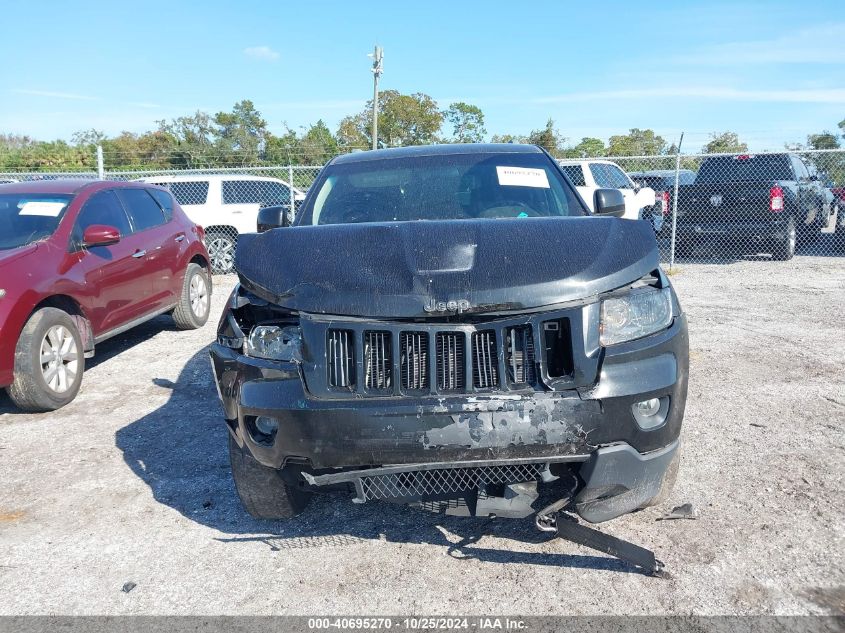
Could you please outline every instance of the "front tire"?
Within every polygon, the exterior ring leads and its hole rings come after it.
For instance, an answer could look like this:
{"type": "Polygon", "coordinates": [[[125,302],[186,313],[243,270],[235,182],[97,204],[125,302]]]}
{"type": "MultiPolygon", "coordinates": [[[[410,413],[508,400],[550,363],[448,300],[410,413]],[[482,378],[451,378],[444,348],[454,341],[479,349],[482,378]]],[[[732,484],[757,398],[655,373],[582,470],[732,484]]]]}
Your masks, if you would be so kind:
{"type": "Polygon", "coordinates": [[[797,232],[794,218],[789,216],[785,233],[783,237],[775,241],[772,254],[774,260],[779,261],[789,261],[794,257],[797,244],[797,232]]]}
{"type": "Polygon", "coordinates": [[[196,329],[203,326],[208,320],[210,311],[211,285],[206,270],[202,267],[195,263],[190,263],[186,269],[180,300],[172,314],[175,323],[178,328],[183,330],[196,329]]]}
{"type": "Polygon", "coordinates": [[[283,480],[280,471],[262,465],[245,449],[240,448],[230,432],[228,436],[230,461],[234,482],[243,507],[256,519],[285,519],[294,517],[303,511],[310,500],[312,494],[289,484],[283,480]]]}
{"type": "Polygon", "coordinates": [[[60,309],[49,307],[36,311],[26,323],[16,344],[13,382],[7,389],[8,395],[19,409],[30,412],[52,411],[63,407],[75,398],[80,388],[84,369],[84,353],[80,334],[71,316],[60,309]]]}

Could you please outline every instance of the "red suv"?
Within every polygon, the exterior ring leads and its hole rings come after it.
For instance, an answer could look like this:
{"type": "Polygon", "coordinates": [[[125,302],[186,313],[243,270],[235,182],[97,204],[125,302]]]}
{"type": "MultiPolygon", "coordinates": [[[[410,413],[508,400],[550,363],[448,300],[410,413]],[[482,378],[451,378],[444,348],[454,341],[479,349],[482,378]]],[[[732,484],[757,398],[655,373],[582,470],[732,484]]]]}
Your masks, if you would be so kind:
{"type": "Polygon", "coordinates": [[[52,411],[72,401],[80,387],[86,358],[93,356],[95,344],[165,312],[171,313],[178,328],[191,329],[205,325],[209,315],[211,290],[208,255],[202,241],[202,229],[189,220],[169,192],[150,185],[99,181],[41,181],[0,185],[0,384],[19,408],[29,411],[52,411]]]}

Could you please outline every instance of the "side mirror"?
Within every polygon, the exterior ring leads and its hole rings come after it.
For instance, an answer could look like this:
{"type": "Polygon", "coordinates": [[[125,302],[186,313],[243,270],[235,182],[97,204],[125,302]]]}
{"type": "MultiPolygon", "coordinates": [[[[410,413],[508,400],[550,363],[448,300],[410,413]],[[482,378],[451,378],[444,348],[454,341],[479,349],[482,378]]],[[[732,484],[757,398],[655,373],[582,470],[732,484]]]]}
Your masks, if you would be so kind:
{"type": "Polygon", "coordinates": [[[115,227],[106,225],[94,224],[87,227],[84,231],[82,241],[82,246],[87,247],[108,246],[119,242],[121,238],[120,231],[115,227]]]}
{"type": "Polygon", "coordinates": [[[271,229],[290,226],[289,215],[289,205],[275,205],[273,206],[267,206],[259,209],[257,220],[257,232],[261,233],[271,229]]]}
{"type": "Polygon", "coordinates": [[[625,212],[625,201],[622,192],[617,189],[597,189],[594,194],[594,212],[598,215],[604,215],[616,217],[622,217],[625,212]]]}

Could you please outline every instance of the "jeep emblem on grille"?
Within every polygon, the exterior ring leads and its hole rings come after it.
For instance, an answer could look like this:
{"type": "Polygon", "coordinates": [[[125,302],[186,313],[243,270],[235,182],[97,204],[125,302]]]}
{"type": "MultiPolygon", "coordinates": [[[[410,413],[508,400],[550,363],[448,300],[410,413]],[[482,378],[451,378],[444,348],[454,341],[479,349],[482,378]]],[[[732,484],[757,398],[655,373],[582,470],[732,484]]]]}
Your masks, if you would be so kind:
{"type": "Polygon", "coordinates": [[[471,305],[469,301],[464,299],[459,300],[441,301],[436,301],[431,297],[424,306],[424,310],[428,313],[443,312],[452,312],[461,313],[470,309],[471,305]]]}

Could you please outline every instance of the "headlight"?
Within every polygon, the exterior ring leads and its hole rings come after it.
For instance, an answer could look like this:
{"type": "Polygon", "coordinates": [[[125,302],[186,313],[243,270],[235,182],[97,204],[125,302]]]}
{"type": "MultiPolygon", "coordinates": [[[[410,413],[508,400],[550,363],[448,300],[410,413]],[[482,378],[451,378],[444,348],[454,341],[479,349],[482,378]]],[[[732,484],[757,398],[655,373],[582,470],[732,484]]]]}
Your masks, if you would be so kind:
{"type": "Polygon", "coordinates": [[[613,345],[643,337],[668,327],[672,319],[672,301],[669,287],[658,290],[649,288],[634,290],[624,296],[606,299],[602,302],[601,315],[600,341],[603,346],[613,345]]]}
{"type": "Polygon", "coordinates": [[[285,361],[300,360],[302,343],[301,331],[298,326],[259,325],[252,329],[246,343],[246,353],[250,356],[275,360],[285,361]]]}

